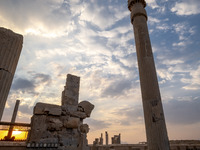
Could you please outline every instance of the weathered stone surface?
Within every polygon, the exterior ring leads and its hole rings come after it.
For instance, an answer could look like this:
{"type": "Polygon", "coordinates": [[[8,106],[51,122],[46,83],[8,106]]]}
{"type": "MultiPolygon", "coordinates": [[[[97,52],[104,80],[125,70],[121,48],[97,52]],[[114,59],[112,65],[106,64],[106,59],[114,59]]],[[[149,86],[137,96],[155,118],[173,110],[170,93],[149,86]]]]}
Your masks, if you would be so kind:
{"type": "Polygon", "coordinates": [[[34,115],[31,119],[31,131],[30,136],[31,134],[30,139],[30,141],[35,142],[39,142],[40,140],[40,139],[47,130],[46,118],[48,118],[44,115],[34,115]]]}
{"type": "Polygon", "coordinates": [[[23,36],[19,34],[17,34],[10,30],[0,27],[0,120],[1,120],[6,102],[8,94],[9,93],[13,78],[18,62],[22,48],[23,40],[23,36]]]}
{"type": "Polygon", "coordinates": [[[148,30],[147,21],[147,14],[145,8],[144,10],[145,4],[145,0],[128,0],[128,7],[131,12],[131,23],[133,24],[135,39],[137,56],[141,88],[144,113],[146,132],[148,147],[149,150],[155,150],[157,149],[168,150],[170,149],[164,115],[161,99],[157,76],[156,71],[153,54],[148,30]]]}
{"type": "Polygon", "coordinates": [[[67,105],[66,107],[68,112],[73,112],[77,111],[78,107],[76,104],[76,106],[72,105],[67,105]]]}
{"type": "Polygon", "coordinates": [[[60,120],[63,122],[69,119],[70,116],[68,115],[64,115],[66,116],[60,116],[60,120]]]}
{"type": "Polygon", "coordinates": [[[80,121],[80,119],[79,118],[71,117],[66,121],[64,121],[64,127],[69,128],[78,128],[80,121]]]}
{"type": "Polygon", "coordinates": [[[47,137],[49,138],[40,139],[40,143],[58,143],[58,138],[54,137],[54,138],[47,137]]]}
{"type": "Polygon", "coordinates": [[[30,142],[49,143],[54,143],[58,144],[58,150],[89,150],[88,141],[87,143],[86,135],[89,130],[88,124],[83,124],[83,119],[89,116],[94,106],[88,102],[84,101],[78,107],[78,101],[79,81],[79,77],[71,76],[73,75],[68,75],[67,85],[64,92],[66,92],[62,100],[62,106],[46,104],[42,103],[37,103],[34,109],[34,114],[33,118],[41,118],[39,119],[32,119],[31,125],[32,125],[33,129],[30,133],[35,132],[30,135],[30,142]],[[35,135],[37,129],[40,133],[36,134],[35,135]],[[40,123],[37,122],[41,120],[40,123]],[[70,100],[70,96],[72,96],[71,98],[70,100]],[[42,119],[43,116],[43,120],[40,119],[42,119]]]}
{"type": "Polygon", "coordinates": [[[83,111],[86,113],[87,117],[90,117],[90,115],[93,109],[94,109],[94,105],[87,101],[83,101],[79,103],[78,106],[79,107],[83,108],[83,111]]]}
{"type": "Polygon", "coordinates": [[[47,129],[52,131],[56,131],[54,130],[58,131],[62,129],[63,124],[60,120],[59,118],[50,118],[49,121],[47,129]]]}
{"type": "Polygon", "coordinates": [[[85,112],[81,112],[78,111],[70,113],[71,116],[83,119],[85,119],[87,116],[85,112]]]}
{"type": "Polygon", "coordinates": [[[48,115],[46,114],[51,115],[60,116],[62,111],[61,106],[49,104],[43,103],[37,103],[35,107],[34,108],[34,114],[37,115],[48,115]]]}
{"type": "Polygon", "coordinates": [[[115,136],[111,138],[112,140],[112,144],[121,144],[121,134],[117,135],[113,135],[115,136]]]}
{"type": "Polygon", "coordinates": [[[79,91],[80,77],[75,76],[70,74],[68,74],[67,77],[66,86],[64,87],[64,91],[62,93],[62,106],[71,105],[78,105],[79,91]]]}
{"type": "Polygon", "coordinates": [[[80,131],[83,133],[88,133],[89,131],[89,126],[86,124],[82,124],[80,127],[80,131]]]}

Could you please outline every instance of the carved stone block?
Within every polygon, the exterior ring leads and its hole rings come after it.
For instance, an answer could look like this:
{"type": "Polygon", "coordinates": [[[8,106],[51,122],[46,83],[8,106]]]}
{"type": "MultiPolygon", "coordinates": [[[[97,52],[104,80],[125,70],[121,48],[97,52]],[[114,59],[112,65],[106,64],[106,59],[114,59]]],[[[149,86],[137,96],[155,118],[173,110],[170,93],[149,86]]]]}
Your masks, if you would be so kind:
{"type": "Polygon", "coordinates": [[[51,104],[41,103],[37,103],[35,107],[34,108],[34,114],[37,115],[48,115],[46,114],[51,115],[60,116],[62,111],[61,106],[51,104]]]}

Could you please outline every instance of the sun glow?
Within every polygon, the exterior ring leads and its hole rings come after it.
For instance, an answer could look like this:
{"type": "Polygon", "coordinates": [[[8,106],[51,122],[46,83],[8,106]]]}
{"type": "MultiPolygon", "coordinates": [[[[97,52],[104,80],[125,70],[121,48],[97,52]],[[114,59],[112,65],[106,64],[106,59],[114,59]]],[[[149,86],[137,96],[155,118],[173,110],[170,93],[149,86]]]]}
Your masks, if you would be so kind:
{"type": "MultiPolygon", "coordinates": [[[[13,140],[26,140],[27,139],[28,131],[21,131],[17,129],[15,129],[12,133],[12,138],[14,135],[15,139],[13,140]]],[[[6,135],[7,137],[8,131],[8,130],[0,130],[0,140],[3,140],[6,135]]]]}
{"type": "Polygon", "coordinates": [[[22,132],[18,130],[14,130],[16,131],[13,131],[12,136],[15,136],[21,134],[22,132]]]}

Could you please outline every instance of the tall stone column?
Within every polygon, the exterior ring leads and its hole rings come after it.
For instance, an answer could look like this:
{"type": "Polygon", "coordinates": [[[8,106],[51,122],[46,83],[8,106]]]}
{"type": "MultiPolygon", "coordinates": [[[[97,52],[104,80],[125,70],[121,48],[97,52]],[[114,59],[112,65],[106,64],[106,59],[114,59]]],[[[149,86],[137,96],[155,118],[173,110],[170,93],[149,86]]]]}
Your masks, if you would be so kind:
{"type": "Polygon", "coordinates": [[[128,7],[131,12],[131,23],[133,24],[134,30],[135,39],[137,56],[139,69],[140,81],[142,95],[143,107],[145,121],[147,141],[149,150],[169,150],[169,144],[167,132],[164,115],[161,99],[159,87],[156,72],[153,55],[148,31],[147,22],[147,14],[145,9],[146,5],[145,0],[128,0],[128,7]]]}
{"type": "Polygon", "coordinates": [[[108,132],[106,130],[105,135],[106,143],[104,144],[108,145],[108,132]]]}
{"type": "Polygon", "coordinates": [[[80,79],[81,78],[70,74],[67,75],[66,86],[64,87],[64,91],[62,93],[62,101],[61,99],[62,106],[73,105],[75,106],[78,105],[79,95],[80,79]]]}
{"type": "Polygon", "coordinates": [[[23,37],[24,36],[15,33],[10,30],[4,28],[0,28],[0,120],[1,120],[6,102],[10,89],[15,72],[20,55],[22,49],[23,37]]]}

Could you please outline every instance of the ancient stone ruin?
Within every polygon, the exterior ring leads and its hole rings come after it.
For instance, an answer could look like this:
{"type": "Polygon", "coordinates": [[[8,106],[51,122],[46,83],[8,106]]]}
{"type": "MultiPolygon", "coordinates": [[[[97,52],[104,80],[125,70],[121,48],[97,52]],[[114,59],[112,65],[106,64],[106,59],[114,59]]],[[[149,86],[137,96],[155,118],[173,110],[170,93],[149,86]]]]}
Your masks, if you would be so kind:
{"type": "Polygon", "coordinates": [[[18,62],[21,53],[23,41],[23,36],[12,31],[11,30],[0,27],[0,121],[1,121],[7,98],[9,93],[10,89],[13,79],[18,62]]]}
{"type": "Polygon", "coordinates": [[[121,134],[117,135],[115,135],[111,138],[112,140],[112,144],[121,144],[121,134]]]}
{"type": "MultiPolygon", "coordinates": [[[[121,144],[121,134],[117,135],[115,135],[112,137],[111,138],[111,144],[121,144]]],[[[95,138],[95,140],[93,142],[93,147],[96,147],[100,145],[103,145],[103,140],[104,142],[103,138],[103,134],[101,132],[101,137],[99,138],[95,138]]],[[[108,145],[108,133],[109,132],[105,131],[105,145],[108,145]]]]}
{"type": "Polygon", "coordinates": [[[48,143],[51,147],[55,147],[60,150],[89,150],[87,138],[87,134],[89,131],[89,127],[87,124],[83,124],[83,119],[90,116],[91,113],[94,108],[94,105],[87,101],[83,101],[79,103],[78,102],[80,77],[68,74],[67,79],[66,85],[62,94],[62,106],[43,103],[37,103],[34,109],[33,115],[31,119],[31,130],[29,139],[29,143],[26,147],[38,147],[41,145],[48,147],[48,143]]]}

